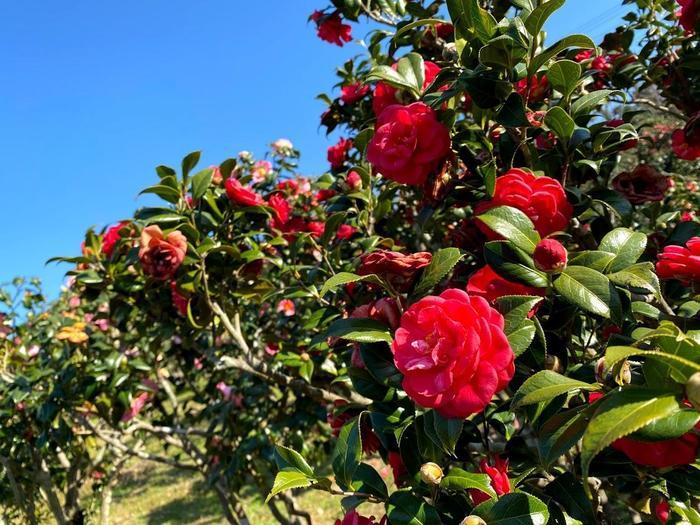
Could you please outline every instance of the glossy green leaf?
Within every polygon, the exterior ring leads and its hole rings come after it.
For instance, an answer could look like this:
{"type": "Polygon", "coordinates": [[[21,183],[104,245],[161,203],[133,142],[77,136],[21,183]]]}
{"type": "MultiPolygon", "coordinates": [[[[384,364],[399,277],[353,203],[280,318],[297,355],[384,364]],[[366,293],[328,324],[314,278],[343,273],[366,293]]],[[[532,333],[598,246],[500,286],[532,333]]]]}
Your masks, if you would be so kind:
{"type": "Polygon", "coordinates": [[[550,0],[544,3],[543,3],[537,7],[530,13],[525,21],[525,26],[530,35],[537,36],[548,18],[557,10],[564,5],[565,0],[550,0]]]}
{"type": "Polygon", "coordinates": [[[546,505],[536,497],[523,492],[505,494],[497,500],[491,499],[479,505],[472,510],[472,514],[481,517],[488,525],[546,525],[549,519],[549,512],[546,505]]]}
{"type": "Polygon", "coordinates": [[[595,44],[587,35],[575,34],[563,38],[543,51],[534,58],[529,65],[528,70],[531,74],[537,71],[542,66],[565,49],[572,48],[593,49],[595,48],[595,44]]]}
{"type": "Polygon", "coordinates": [[[517,247],[529,254],[532,254],[540,238],[531,220],[520,210],[507,206],[501,206],[490,209],[478,216],[478,219],[495,232],[512,243],[517,247]]]}
{"type": "Polygon", "coordinates": [[[600,390],[599,384],[590,384],[570,378],[553,371],[547,370],[542,370],[527,379],[521,386],[513,397],[511,404],[512,409],[516,409],[522,406],[528,405],[550,400],[561,395],[583,390],[588,391],[600,390]]]}
{"type": "Polygon", "coordinates": [[[546,288],[548,285],[548,279],[546,274],[538,270],[534,269],[534,264],[530,256],[515,246],[509,241],[491,241],[484,244],[484,257],[486,261],[493,269],[498,274],[506,279],[524,284],[536,288],[546,288]]]}
{"type": "Polygon", "coordinates": [[[539,429],[537,446],[542,463],[547,468],[557,461],[559,457],[567,453],[582,437],[595,410],[593,406],[578,407],[556,414],[546,421],[539,429]]]}
{"type": "Polygon", "coordinates": [[[590,250],[574,253],[569,261],[569,265],[587,267],[600,272],[603,273],[616,255],[613,253],[596,250],[590,250]]]}
{"type": "Polygon", "coordinates": [[[606,318],[610,318],[614,291],[608,277],[597,271],[589,268],[569,265],[554,282],[554,288],[566,299],[573,304],[589,312],[606,318]]]}
{"type": "Polygon", "coordinates": [[[200,159],[201,153],[200,151],[196,151],[189,154],[183,158],[182,163],[182,172],[183,180],[186,181],[191,170],[196,166],[200,159]]]}
{"type": "Polygon", "coordinates": [[[551,85],[565,97],[569,96],[577,86],[581,76],[582,69],[579,63],[569,60],[559,60],[550,66],[547,73],[547,77],[551,85]]]}
{"type": "Polygon", "coordinates": [[[409,490],[398,490],[391,494],[386,503],[386,512],[390,525],[441,525],[442,523],[436,510],[422,499],[414,495],[409,490]]]}
{"type": "Polygon", "coordinates": [[[172,203],[176,203],[180,201],[181,195],[180,191],[169,186],[160,184],[158,184],[149,187],[141,191],[139,195],[151,193],[157,195],[166,201],[172,203]]]}
{"type": "Polygon", "coordinates": [[[463,257],[458,248],[445,248],[436,252],[433,256],[430,265],[424,270],[421,278],[412,294],[414,298],[419,298],[425,295],[433,289],[454,267],[463,257]]]}
{"type": "Polygon", "coordinates": [[[579,520],[584,523],[596,523],[597,519],[591,502],[588,498],[581,482],[570,472],[564,472],[558,476],[546,486],[545,492],[563,506],[567,513],[572,517],[579,520]]]}
{"type": "Polygon", "coordinates": [[[346,284],[362,281],[368,281],[374,284],[384,285],[383,281],[375,274],[361,276],[350,272],[339,272],[327,280],[324,284],[319,294],[322,298],[328,292],[346,284]]]}
{"type": "Polygon", "coordinates": [[[198,172],[192,177],[191,184],[191,194],[193,199],[197,200],[204,196],[211,183],[213,172],[212,168],[208,168],[198,172]]]}
{"type": "Polygon", "coordinates": [[[646,235],[640,232],[635,232],[626,228],[616,228],[604,236],[600,243],[599,248],[602,251],[614,253],[616,258],[609,264],[609,272],[617,272],[636,262],[645,250],[647,242],[646,235]]]}
{"type": "Polygon", "coordinates": [[[513,92],[508,97],[506,101],[496,115],[496,120],[505,127],[520,127],[529,126],[529,122],[527,119],[525,105],[521,95],[517,93],[513,92]]]}
{"type": "Polygon", "coordinates": [[[468,472],[460,468],[452,467],[449,472],[442,480],[440,484],[441,488],[449,490],[464,491],[470,489],[477,489],[496,498],[496,494],[491,484],[491,479],[485,474],[468,472]]]}
{"type": "Polygon", "coordinates": [[[348,490],[352,483],[354,474],[357,470],[362,458],[362,447],[360,429],[359,423],[361,415],[344,425],[341,430],[337,439],[333,455],[332,465],[336,480],[339,486],[344,490],[348,490]]]}
{"type": "Polygon", "coordinates": [[[565,143],[568,143],[572,136],[576,127],[574,120],[570,117],[564,109],[556,105],[547,112],[544,122],[554,133],[559,139],[565,143]]]}
{"type": "Polygon", "coordinates": [[[392,339],[391,335],[387,326],[377,321],[371,319],[349,318],[335,320],[329,327],[326,335],[329,337],[336,337],[358,342],[365,343],[382,342],[391,343],[392,339]]]}

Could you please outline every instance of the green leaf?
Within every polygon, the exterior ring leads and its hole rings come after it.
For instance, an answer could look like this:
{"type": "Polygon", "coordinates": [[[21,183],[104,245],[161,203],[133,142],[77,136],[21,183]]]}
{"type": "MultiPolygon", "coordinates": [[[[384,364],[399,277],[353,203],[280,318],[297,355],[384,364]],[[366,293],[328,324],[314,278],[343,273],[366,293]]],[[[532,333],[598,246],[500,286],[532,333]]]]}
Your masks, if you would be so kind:
{"type": "Polygon", "coordinates": [[[506,332],[507,338],[515,356],[517,357],[524,353],[530,346],[536,334],[537,329],[535,323],[529,319],[525,319],[514,329],[506,332]]]}
{"type": "Polygon", "coordinates": [[[678,410],[673,414],[667,417],[655,421],[644,427],[630,436],[643,441],[662,441],[677,438],[691,431],[700,420],[700,412],[694,409],[683,408],[679,405],[678,410]]]}
{"type": "Polygon", "coordinates": [[[635,232],[626,228],[616,228],[604,236],[600,243],[599,248],[602,251],[614,253],[616,258],[609,264],[608,272],[617,272],[636,262],[645,250],[647,242],[646,235],[640,232],[635,232]]]}
{"type": "Polygon", "coordinates": [[[309,478],[313,478],[315,476],[312,468],[306,461],[301,454],[291,448],[279,445],[275,445],[275,459],[278,469],[282,470],[287,469],[294,469],[306,474],[309,478]]]}
{"type": "Polygon", "coordinates": [[[598,90],[587,94],[586,94],[577,99],[571,106],[571,113],[574,119],[576,119],[581,116],[588,113],[592,109],[613,95],[625,96],[623,92],[618,90],[598,90]]]}
{"type": "Polygon", "coordinates": [[[319,295],[322,297],[330,291],[340,286],[354,282],[367,281],[384,286],[383,282],[377,275],[373,274],[361,276],[350,272],[340,272],[327,280],[324,284],[319,295]]]}
{"type": "Polygon", "coordinates": [[[618,285],[633,289],[643,290],[648,293],[660,296],[660,285],[658,277],[655,272],[653,263],[649,262],[635,264],[617,272],[608,275],[609,280],[618,285]]]}
{"type": "Polygon", "coordinates": [[[412,93],[417,97],[420,96],[420,91],[415,92],[415,86],[394,69],[388,66],[381,65],[379,66],[375,66],[370,72],[367,77],[367,82],[376,81],[382,81],[396,88],[406,90],[412,93]]]}
{"type": "Polygon", "coordinates": [[[198,172],[192,177],[191,186],[191,192],[193,200],[199,200],[205,194],[211,183],[213,172],[212,168],[208,168],[198,172]]]}
{"type": "Polygon", "coordinates": [[[620,362],[634,356],[661,361],[671,369],[673,377],[679,382],[685,383],[693,373],[700,372],[700,364],[696,361],[700,360],[700,355],[695,355],[695,361],[677,354],[656,350],[648,350],[627,346],[611,346],[606,349],[605,358],[606,368],[611,368],[620,362]]]}
{"type": "Polygon", "coordinates": [[[497,122],[507,127],[520,127],[529,126],[529,121],[527,120],[525,106],[524,102],[520,94],[513,92],[508,97],[506,101],[497,114],[496,117],[497,122]]]}
{"type": "Polygon", "coordinates": [[[326,335],[329,337],[336,337],[358,342],[365,343],[381,342],[392,343],[392,337],[386,325],[371,319],[348,318],[335,320],[329,327],[326,335]]]}
{"type": "Polygon", "coordinates": [[[564,5],[565,0],[550,0],[540,5],[532,11],[525,21],[525,26],[527,30],[531,35],[536,37],[538,35],[547,19],[558,9],[564,5]]]}
{"type": "Polygon", "coordinates": [[[161,184],[157,184],[149,187],[141,191],[138,195],[147,194],[155,194],[157,195],[166,201],[172,203],[176,203],[180,201],[181,195],[180,191],[169,186],[161,184]]]}
{"type": "Polygon", "coordinates": [[[611,315],[610,305],[612,304],[614,291],[608,278],[598,271],[583,267],[569,265],[554,282],[554,289],[571,303],[591,313],[607,318],[611,315]]]}
{"type": "Polygon", "coordinates": [[[447,4],[452,21],[459,35],[474,35],[483,43],[488,42],[495,33],[497,28],[497,22],[491,14],[480,6],[478,0],[448,0],[447,4]]]}
{"type": "Polygon", "coordinates": [[[588,391],[600,390],[600,386],[596,384],[590,384],[570,378],[553,371],[547,370],[542,370],[527,379],[518,390],[513,397],[511,404],[512,409],[516,409],[523,406],[550,400],[561,395],[583,390],[588,391]]]}
{"type": "Polygon", "coordinates": [[[539,499],[529,494],[522,492],[516,493],[509,493],[502,496],[497,500],[491,499],[479,505],[472,510],[472,514],[481,517],[488,525],[546,525],[549,519],[549,512],[547,506],[539,499]]]}
{"type": "Polygon", "coordinates": [[[579,520],[584,523],[596,523],[597,519],[592,506],[580,481],[570,472],[563,472],[553,481],[546,486],[545,492],[563,506],[567,513],[574,518],[579,520]]]}
{"type": "Polygon", "coordinates": [[[587,267],[600,272],[604,272],[608,265],[616,256],[614,253],[590,250],[591,251],[585,251],[574,253],[568,263],[573,266],[580,266],[587,267]]]}
{"type": "Polygon", "coordinates": [[[196,151],[189,154],[183,158],[182,163],[182,172],[183,180],[186,181],[189,174],[192,169],[196,166],[200,159],[201,153],[200,151],[196,151]]]}
{"type": "Polygon", "coordinates": [[[332,462],[333,469],[338,485],[344,490],[348,490],[351,486],[354,474],[357,470],[362,458],[362,447],[360,429],[360,421],[362,414],[344,425],[341,430],[337,439],[332,462]]]}
{"type": "Polygon", "coordinates": [[[549,47],[533,59],[529,65],[528,70],[531,74],[537,72],[538,69],[552,58],[564,50],[570,48],[595,49],[595,44],[587,35],[576,34],[565,37],[549,47]]]}
{"type": "Polygon", "coordinates": [[[422,93],[425,80],[424,60],[420,54],[411,52],[399,60],[397,66],[398,73],[403,77],[408,84],[412,86],[412,91],[419,94],[422,93]]]}
{"type": "Polygon", "coordinates": [[[488,494],[492,497],[496,497],[496,493],[492,487],[490,478],[486,474],[472,473],[456,467],[452,467],[449,472],[442,480],[440,484],[441,488],[449,490],[463,491],[469,489],[477,489],[488,494]]]}
{"type": "Polygon", "coordinates": [[[434,410],[430,410],[423,415],[423,424],[426,435],[447,454],[454,456],[457,443],[462,431],[463,423],[462,419],[448,419],[444,418],[434,410]]]}
{"type": "Polygon", "coordinates": [[[484,249],[484,256],[486,261],[501,277],[530,286],[538,288],[546,288],[548,285],[547,275],[533,268],[534,264],[530,256],[515,246],[509,241],[490,241],[485,244],[484,249]]]}
{"type": "MultiPolygon", "coordinates": [[[[691,362],[697,364],[700,360],[700,344],[682,332],[679,328],[669,321],[662,321],[656,330],[649,331],[640,338],[638,344],[648,343],[657,351],[680,358],[685,362],[691,362]]],[[[644,374],[648,384],[658,386],[668,386],[671,382],[686,383],[689,368],[682,371],[677,371],[678,365],[673,366],[666,362],[658,360],[645,360],[644,369],[644,374]]]]}
{"type": "Polygon", "coordinates": [[[568,115],[564,109],[556,105],[547,112],[544,122],[555,134],[559,139],[565,143],[569,142],[576,128],[576,125],[573,119],[568,115]]]}
{"type": "Polygon", "coordinates": [[[351,485],[351,490],[355,492],[366,494],[370,494],[382,499],[388,498],[388,490],[386,484],[376,469],[369,465],[364,463],[360,463],[353,477],[353,481],[351,485]]]}
{"type": "Polygon", "coordinates": [[[428,25],[433,26],[443,24],[445,23],[445,20],[439,19],[420,19],[409,23],[402,26],[395,34],[393,38],[395,40],[400,36],[417,27],[428,25]]]}
{"type": "Polygon", "coordinates": [[[547,77],[552,86],[565,97],[569,96],[576,87],[581,76],[582,69],[579,63],[569,60],[560,60],[551,65],[547,73],[547,77]]]}
{"type": "Polygon", "coordinates": [[[386,510],[390,525],[441,525],[442,523],[438,514],[435,508],[426,503],[423,499],[413,495],[409,490],[396,490],[389,498],[386,503],[386,510]]]}
{"type": "Polygon", "coordinates": [[[476,218],[481,221],[492,230],[515,245],[517,247],[529,254],[533,253],[536,246],[540,239],[538,232],[536,231],[532,222],[521,210],[507,206],[500,206],[488,210],[476,218]]]}
{"type": "Polygon", "coordinates": [[[618,439],[626,436],[640,429],[654,421],[671,415],[678,408],[678,402],[674,394],[652,390],[647,388],[628,386],[620,391],[610,394],[600,402],[598,408],[585,433],[582,440],[581,461],[584,479],[588,477],[588,473],[591,461],[602,450],[618,439]]]}
{"type": "Polygon", "coordinates": [[[538,433],[538,450],[543,465],[548,468],[557,461],[559,457],[568,452],[582,437],[595,410],[595,406],[583,406],[559,413],[549,419],[543,424],[538,433]]]}
{"type": "Polygon", "coordinates": [[[317,481],[309,477],[305,474],[295,470],[285,470],[277,473],[271,490],[266,499],[266,503],[270,501],[271,498],[280,493],[290,489],[308,487],[317,481]]]}
{"type": "Polygon", "coordinates": [[[458,248],[446,248],[440,250],[433,255],[430,265],[424,271],[421,278],[413,292],[412,296],[417,299],[425,295],[446,276],[461,259],[462,255],[458,248]]]}

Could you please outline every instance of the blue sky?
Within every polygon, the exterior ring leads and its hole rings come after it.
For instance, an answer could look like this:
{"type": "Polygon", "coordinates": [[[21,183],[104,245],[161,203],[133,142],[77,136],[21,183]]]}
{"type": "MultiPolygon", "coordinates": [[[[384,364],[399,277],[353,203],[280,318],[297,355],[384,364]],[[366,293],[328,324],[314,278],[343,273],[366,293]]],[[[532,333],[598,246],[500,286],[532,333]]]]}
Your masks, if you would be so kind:
{"type": "MultiPolygon", "coordinates": [[[[0,179],[3,197],[0,212],[0,283],[18,275],[42,277],[50,294],[57,292],[67,266],[43,265],[53,255],[76,255],[86,227],[101,227],[129,216],[146,198],[136,198],[139,191],[154,182],[156,164],[176,165],[187,152],[202,149],[204,167],[247,149],[262,155],[268,143],[280,137],[289,138],[302,152],[301,169],[310,176],[326,169],[325,150],[329,142],[317,124],[324,105],[314,97],[335,84],[334,69],[349,57],[363,52],[355,42],[341,48],[319,41],[306,17],[315,9],[324,7],[324,0],[238,2],[234,0],[170,0],[72,1],[44,0],[40,2],[0,2],[0,58],[3,74],[0,84],[0,179]]],[[[615,25],[625,11],[616,0],[570,0],[547,24],[551,40],[572,32],[583,32],[598,40],[615,25]]],[[[354,37],[363,37],[363,28],[354,28],[354,37]]]]}

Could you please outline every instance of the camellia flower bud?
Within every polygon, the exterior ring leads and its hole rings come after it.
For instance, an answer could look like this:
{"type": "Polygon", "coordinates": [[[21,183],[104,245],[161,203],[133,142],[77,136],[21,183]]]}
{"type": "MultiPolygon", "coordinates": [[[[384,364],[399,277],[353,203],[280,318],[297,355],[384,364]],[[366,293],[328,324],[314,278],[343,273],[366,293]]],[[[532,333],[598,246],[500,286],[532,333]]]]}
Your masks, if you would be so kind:
{"type": "Polygon", "coordinates": [[[480,517],[472,515],[470,515],[465,518],[460,524],[461,525],[487,525],[487,523],[480,517]]]}
{"type": "Polygon", "coordinates": [[[545,369],[561,373],[562,369],[561,363],[558,357],[550,354],[545,357],[545,369]]]}
{"type": "Polygon", "coordinates": [[[686,395],[690,403],[698,410],[700,410],[700,371],[691,376],[686,384],[685,391],[686,389],[686,395]]]}
{"type": "Polygon", "coordinates": [[[427,484],[434,486],[439,485],[444,475],[443,471],[440,466],[435,463],[431,462],[427,462],[421,466],[420,473],[422,481],[427,484]]]}
{"type": "Polygon", "coordinates": [[[554,239],[544,239],[537,244],[533,255],[535,265],[539,270],[547,272],[559,272],[565,268],[568,260],[568,254],[566,248],[558,241],[554,239]]]}

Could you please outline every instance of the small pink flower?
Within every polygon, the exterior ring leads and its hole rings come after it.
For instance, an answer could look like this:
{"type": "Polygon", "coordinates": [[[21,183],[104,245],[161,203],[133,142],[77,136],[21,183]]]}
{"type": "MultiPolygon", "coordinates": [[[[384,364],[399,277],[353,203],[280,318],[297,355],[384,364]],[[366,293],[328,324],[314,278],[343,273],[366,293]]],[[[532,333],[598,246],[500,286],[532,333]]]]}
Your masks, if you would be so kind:
{"type": "Polygon", "coordinates": [[[272,174],[272,163],[266,160],[261,160],[256,162],[252,170],[252,182],[256,184],[263,182],[272,174]]]}
{"type": "Polygon", "coordinates": [[[222,381],[220,381],[220,382],[216,384],[216,388],[221,394],[223,396],[224,400],[228,401],[232,398],[233,392],[232,388],[222,381]]]}
{"type": "Polygon", "coordinates": [[[272,356],[276,355],[279,351],[279,345],[276,343],[267,343],[265,346],[265,350],[266,354],[272,356]]]}
{"type": "Polygon", "coordinates": [[[137,416],[141,411],[150,399],[152,394],[149,392],[143,392],[133,399],[130,406],[124,413],[121,419],[121,422],[127,422],[131,420],[137,416]]]}
{"type": "Polygon", "coordinates": [[[31,345],[27,351],[27,354],[29,358],[33,358],[37,356],[40,352],[40,347],[37,345],[31,345]]]}
{"type": "Polygon", "coordinates": [[[200,357],[198,357],[194,359],[194,368],[197,370],[202,370],[203,366],[203,359],[200,357]]]}
{"type": "Polygon", "coordinates": [[[69,300],[68,304],[71,309],[74,309],[79,307],[81,303],[81,300],[79,296],[78,296],[73,295],[69,300]]]}
{"type": "Polygon", "coordinates": [[[278,303],[277,310],[278,313],[282,313],[289,318],[295,314],[295,305],[293,301],[289,299],[283,299],[278,303]]]}

